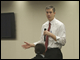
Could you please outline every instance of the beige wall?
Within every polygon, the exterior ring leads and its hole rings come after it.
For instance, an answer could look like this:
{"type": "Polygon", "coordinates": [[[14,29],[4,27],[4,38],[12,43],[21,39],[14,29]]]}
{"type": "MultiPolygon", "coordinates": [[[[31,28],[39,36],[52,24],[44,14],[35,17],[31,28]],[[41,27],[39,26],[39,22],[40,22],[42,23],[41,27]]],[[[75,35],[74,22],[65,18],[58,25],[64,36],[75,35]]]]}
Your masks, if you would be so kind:
{"type": "Polygon", "coordinates": [[[5,2],[1,1],[1,13],[12,12],[16,13],[15,14],[16,28],[16,38],[17,36],[16,40],[1,40],[1,59],[29,59],[35,56],[34,49],[35,48],[26,49],[26,50],[21,47],[22,43],[23,45],[25,40],[26,41],[30,43],[33,43],[39,40],[40,39],[41,31],[41,27],[43,23],[47,21],[47,19],[45,13],[45,8],[47,5],[51,5],[55,6],[56,10],[56,14],[55,17],[64,23],[66,28],[66,45],[62,47],[63,58],[66,59],[79,59],[79,1],[3,1],[5,2]]]}

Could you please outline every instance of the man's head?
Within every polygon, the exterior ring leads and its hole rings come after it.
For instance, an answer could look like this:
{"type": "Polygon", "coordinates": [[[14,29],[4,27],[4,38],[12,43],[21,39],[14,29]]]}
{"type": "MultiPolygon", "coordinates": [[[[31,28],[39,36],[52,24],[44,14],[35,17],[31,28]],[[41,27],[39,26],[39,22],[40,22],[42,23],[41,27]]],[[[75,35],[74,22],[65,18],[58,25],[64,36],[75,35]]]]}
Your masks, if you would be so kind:
{"type": "Polygon", "coordinates": [[[35,53],[38,54],[43,54],[45,51],[45,45],[41,43],[39,43],[35,45],[35,53]]]}
{"type": "Polygon", "coordinates": [[[46,9],[46,15],[49,21],[52,21],[54,19],[55,13],[55,8],[52,6],[47,6],[46,9]]]}

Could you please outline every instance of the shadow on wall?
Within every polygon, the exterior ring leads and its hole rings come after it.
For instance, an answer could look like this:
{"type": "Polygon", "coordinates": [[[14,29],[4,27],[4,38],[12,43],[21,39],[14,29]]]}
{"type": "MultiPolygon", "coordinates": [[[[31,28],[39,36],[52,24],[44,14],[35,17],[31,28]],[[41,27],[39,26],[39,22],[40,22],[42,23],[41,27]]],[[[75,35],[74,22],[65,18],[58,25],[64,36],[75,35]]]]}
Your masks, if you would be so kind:
{"type": "Polygon", "coordinates": [[[57,4],[61,2],[59,1],[27,1],[31,4],[56,4],[57,2],[57,4]]]}
{"type": "Polygon", "coordinates": [[[13,1],[1,1],[1,7],[5,7],[6,8],[12,5],[13,1]]]}

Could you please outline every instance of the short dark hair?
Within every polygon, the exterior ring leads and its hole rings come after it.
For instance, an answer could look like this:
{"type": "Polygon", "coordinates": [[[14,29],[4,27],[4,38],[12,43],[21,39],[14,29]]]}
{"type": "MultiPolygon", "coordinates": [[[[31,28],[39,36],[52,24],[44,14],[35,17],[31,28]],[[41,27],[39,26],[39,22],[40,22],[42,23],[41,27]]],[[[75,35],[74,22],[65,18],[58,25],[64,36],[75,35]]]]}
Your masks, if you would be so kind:
{"type": "Polygon", "coordinates": [[[55,12],[55,10],[54,6],[50,5],[49,5],[45,7],[47,8],[45,9],[53,9],[53,12],[55,12]]]}
{"type": "Polygon", "coordinates": [[[41,43],[39,43],[35,45],[35,53],[38,54],[43,54],[45,51],[45,45],[41,43]]]}

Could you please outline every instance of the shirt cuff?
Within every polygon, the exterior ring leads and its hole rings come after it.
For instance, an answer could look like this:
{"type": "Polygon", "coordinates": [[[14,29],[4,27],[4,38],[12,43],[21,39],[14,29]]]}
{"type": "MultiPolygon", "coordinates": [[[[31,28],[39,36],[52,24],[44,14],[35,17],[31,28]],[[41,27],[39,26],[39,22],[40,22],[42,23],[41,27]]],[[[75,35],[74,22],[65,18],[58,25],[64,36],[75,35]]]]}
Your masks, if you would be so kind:
{"type": "Polygon", "coordinates": [[[36,45],[38,43],[36,42],[32,44],[36,45]]]}
{"type": "Polygon", "coordinates": [[[58,40],[54,42],[56,43],[60,43],[59,42],[60,37],[58,36],[56,36],[56,40],[58,40]]]}

